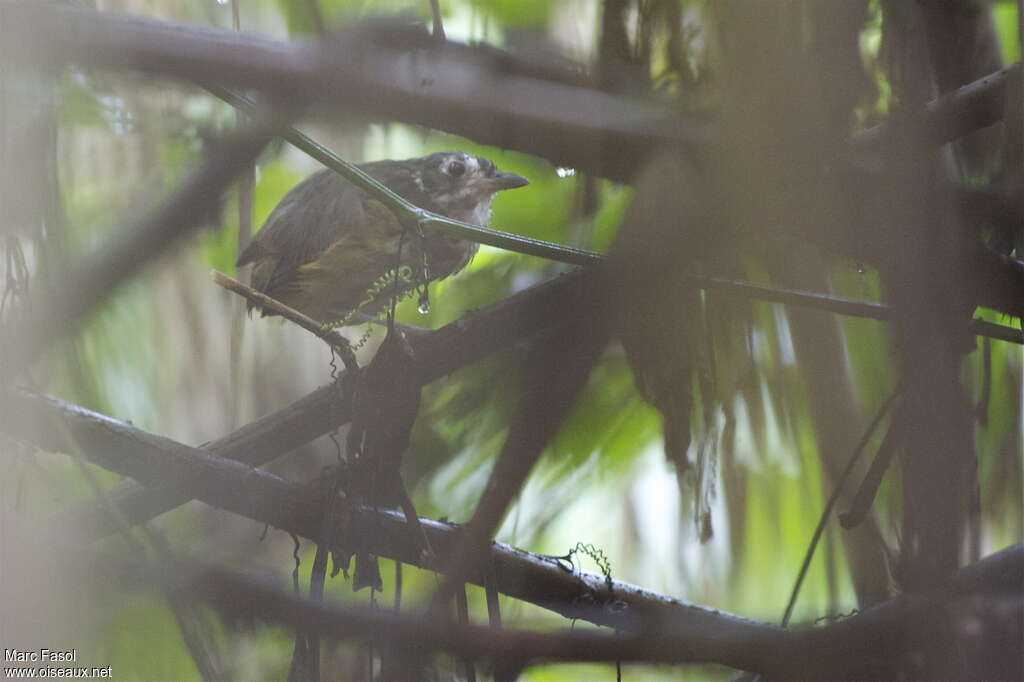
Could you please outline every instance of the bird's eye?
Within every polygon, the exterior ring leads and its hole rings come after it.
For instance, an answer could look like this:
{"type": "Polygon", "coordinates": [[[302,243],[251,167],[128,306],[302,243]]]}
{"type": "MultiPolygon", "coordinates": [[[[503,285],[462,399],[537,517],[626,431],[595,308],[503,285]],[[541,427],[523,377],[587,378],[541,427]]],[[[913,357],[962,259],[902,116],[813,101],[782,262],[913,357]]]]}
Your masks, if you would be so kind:
{"type": "Polygon", "coordinates": [[[465,170],[465,165],[461,162],[455,161],[450,164],[447,171],[450,176],[454,178],[459,178],[464,174],[465,170]]]}

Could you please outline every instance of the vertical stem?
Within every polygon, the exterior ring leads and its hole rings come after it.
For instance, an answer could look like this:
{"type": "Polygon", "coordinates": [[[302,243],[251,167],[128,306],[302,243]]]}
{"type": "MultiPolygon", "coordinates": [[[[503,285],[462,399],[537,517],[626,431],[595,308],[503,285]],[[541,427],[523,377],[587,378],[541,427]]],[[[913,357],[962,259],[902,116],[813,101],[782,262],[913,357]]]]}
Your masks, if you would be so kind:
{"type": "MultiPolygon", "coordinates": [[[[464,583],[455,593],[458,622],[465,625],[469,623],[468,602],[466,591],[466,585],[464,583]]],[[[476,673],[474,663],[472,659],[467,657],[462,659],[462,664],[467,682],[476,682],[476,673]]]]}
{"type": "MultiPolygon", "coordinates": [[[[891,177],[885,204],[892,221],[893,260],[883,273],[895,308],[905,312],[893,320],[892,329],[905,386],[905,441],[901,450],[903,470],[903,535],[898,579],[905,590],[914,592],[935,589],[956,570],[964,531],[970,460],[973,445],[972,412],[960,381],[961,359],[974,345],[964,334],[974,306],[965,297],[968,275],[959,258],[969,244],[955,209],[935,186],[943,169],[940,156],[918,133],[913,114],[933,93],[933,74],[927,48],[937,34],[936,7],[890,1],[885,3],[886,25],[896,48],[891,80],[897,103],[892,117],[901,143],[888,150],[886,164],[891,177]]],[[[913,649],[903,672],[907,679],[937,679],[959,676],[962,662],[956,645],[956,633],[947,613],[937,612],[916,622],[907,632],[913,649]]]]}
{"type": "MultiPolygon", "coordinates": [[[[240,256],[249,243],[253,232],[252,219],[252,209],[255,175],[255,164],[251,164],[239,175],[238,190],[238,229],[236,258],[240,256]]],[[[231,316],[232,320],[230,335],[230,384],[236,388],[241,387],[241,350],[245,319],[245,306],[239,299],[233,299],[231,305],[237,311],[231,316]]],[[[238,427],[241,406],[240,399],[242,391],[236,389],[231,399],[230,423],[232,428],[238,427]]],[[[240,31],[240,0],[231,0],[232,26],[235,31],[240,31]]],[[[236,109],[236,120],[240,125],[244,123],[245,114],[236,109]]],[[[248,277],[238,273],[240,279],[248,283],[248,277]]]]}

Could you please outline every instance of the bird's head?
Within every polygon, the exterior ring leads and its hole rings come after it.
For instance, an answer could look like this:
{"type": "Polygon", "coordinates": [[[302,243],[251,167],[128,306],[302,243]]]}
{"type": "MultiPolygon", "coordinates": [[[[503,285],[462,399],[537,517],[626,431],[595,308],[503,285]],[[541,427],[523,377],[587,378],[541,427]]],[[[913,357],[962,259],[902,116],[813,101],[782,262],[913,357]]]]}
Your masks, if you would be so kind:
{"type": "Polygon", "coordinates": [[[516,174],[500,171],[491,160],[473,156],[464,152],[439,152],[413,161],[418,167],[414,180],[418,187],[430,200],[435,211],[454,219],[478,225],[486,225],[490,218],[492,200],[496,193],[502,190],[518,188],[530,184],[527,179],[516,174]]]}

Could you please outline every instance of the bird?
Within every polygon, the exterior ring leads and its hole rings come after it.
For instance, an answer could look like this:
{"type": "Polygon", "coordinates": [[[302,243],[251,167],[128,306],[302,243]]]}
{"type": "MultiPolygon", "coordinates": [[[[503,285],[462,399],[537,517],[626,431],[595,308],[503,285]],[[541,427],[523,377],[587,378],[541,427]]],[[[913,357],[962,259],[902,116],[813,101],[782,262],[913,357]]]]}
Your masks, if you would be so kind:
{"type": "MultiPolygon", "coordinates": [[[[326,325],[345,321],[355,312],[380,313],[392,296],[455,274],[469,264],[479,245],[429,227],[409,234],[388,207],[329,168],[315,172],[292,189],[278,204],[237,260],[237,266],[253,265],[250,286],[326,325]],[[405,267],[405,274],[395,283],[393,274],[405,267]]],[[[446,151],[404,160],[383,160],[357,165],[360,169],[403,198],[421,208],[460,221],[484,227],[490,221],[492,200],[498,192],[529,185],[527,178],[499,170],[492,161],[460,151],[446,151]]],[[[263,308],[263,316],[275,314],[263,308]]]]}

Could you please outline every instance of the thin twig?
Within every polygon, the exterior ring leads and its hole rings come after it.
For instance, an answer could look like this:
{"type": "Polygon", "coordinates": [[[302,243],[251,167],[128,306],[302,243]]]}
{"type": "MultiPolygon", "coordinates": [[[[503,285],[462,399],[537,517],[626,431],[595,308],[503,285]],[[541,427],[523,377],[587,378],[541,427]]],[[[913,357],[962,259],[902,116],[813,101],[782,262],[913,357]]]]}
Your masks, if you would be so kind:
{"type": "MultiPolygon", "coordinates": [[[[462,625],[466,625],[470,624],[468,601],[465,583],[455,592],[457,617],[458,622],[462,625]]],[[[466,682],[476,682],[477,678],[474,662],[471,657],[463,657],[461,662],[463,669],[466,682]]]]}
{"type": "Polygon", "coordinates": [[[402,562],[396,558],[394,561],[394,591],[393,610],[395,614],[401,613],[401,605],[403,589],[403,573],[402,562]]]}
{"type": "Polygon", "coordinates": [[[256,290],[216,270],[211,270],[211,276],[216,284],[241,296],[254,305],[270,310],[313,334],[325,342],[340,355],[348,371],[358,370],[358,363],[350,344],[342,335],[300,312],[263,293],[256,290]]]}
{"type": "MultiPolygon", "coordinates": [[[[893,315],[893,308],[886,304],[806,291],[761,285],[740,280],[732,280],[694,275],[685,276],[696,286],[708,290],[714,290],[739,296],[827,311],[840,315],[890,321],[893,315]]],[[[1005,325],[1001,325],[978,319],[972,319],[968,324],[974,334],[1024,346],[1024,331],[1005,325]]]]}
{"type": "Polygon", "coordinates": [[[840,525],[845,529],[856,527],[864,520],[871,508],[885,473],[890,465],[899,446],[901,437],[900,424],[894,420],[890,426],[861,485],[857,490],[848,510],[839,514],[840,525]]]}
{"type": "MultiPolygon", "coordinates": [[[[926,103],[920,115],[921,119],[915,126],[924,132],[930,142],[940,144],[957,139],[973,131],[996,123],[1001,119],[1007,85],[1011,79],[1021,78],[1021,63],[1018,62],[954,90],[926,103]]],[[[899,134],[896,126],[882,123],[854,137],[853,142],[854,149],[878,151],[899,134]]]]}
{"type": "Polygon", "coordinates": [[[836,481],[833,491],[822,511],[800,568],[781,622],[782,627],[787,627],[799,594],[800,589],[806,576],[820,538],[843,489],[844,484],[852,472],[853,468],[874,432],[902,390],[902,383],[894,391],[879,409],[851,454],[846,465],[836,481]]]}
{"type": "MultiPolygon", "coordinates": [[[[351,322],[356,323],[369,324],[375,326],[382,326],[387,327],[388,321],[361,311],[357,311],[350,314],[349,318],[351,322]]],[[[393,328],[400,331],[407,336],[414,336],[427,334],[431,333],[431,329],[404,323],[395,322],[393,328]]]]}
{"type": "Polygon", "coordinates": [[[487,566],[484,577],[484,584],[489,626],[499,630],[502,626],[502,621],[498,591],[495,587],[494,565],[492,564],[487,566]]]}
{"type": "MultiPolygon", "coordinates": [[[[285,140],[385,203],[401,217],[472,241],[523,254],[536,256],[575,265],[594,265],[606,259],[599,253],[464,223],[425,211],[408,202],[294,127],[287,127],[282,135],[285,140]]],[[[885,304],[863,301],[824,294],[761,285],[738,280],[729,280],[692,274],[686,277],[697,287],[722,291],[759,299],[831,311],[840,314],[888,321],[893,311],[885,304]]],[[[974,319],[970,324],[973,332],[979,335],[1024,345],[1024,333],[1014,328],[974,319]]],[[[247,111],[256,111],[255,102],[226,88],[208,87],[211,92],[230,104],[247,111]]]]}
{"type": "MultiPolygon", "coordinates": [[[[604,261],[606,257],[596,252],[566,246],[460,222],[419,209],[338,156],[330,150],[293,127],[288,127],[283,134],[284,139],[382,201],[400,216],[465,239],[519,253],[536,256],[575,265],[593,265],[604,261]]],[[[887,305],[824,294],[760,285],[739,280],[730,280],[691,274],[686,277],[697,287],[722,291],[753,298],[826,310],[839,314],[883,320],[889,320],[893,311],[887,305]]],[[[974,319],[970,324],[975,334],[1024,345],[1024,333],[1014,328],[974,319]]],[[[209,87],[210,91],[228,103],[247,111],[255,111],[255,102],[225,88],[209,87]]]]}
{"type": "MultiPolygon", "coordinates": [[[[293,127],[289,127],[281,134],[285,140],[337,173],[387,206],[403,224],[429,227],[447,232],[465,239],[511,251],[577,265],[591,265],[603,260],[602,256],[594,252],[535,239],[466,223],[436,214],[416,206],[377,181],[353,164],[348,163],[330,150],[293,127]]],[[[251,100],[230,90],[220,87],[208,86],[208,90],[231,105],[246,111],[256,111],[257,105],[251,100]]]]}
{"type": "MultiPolygon", "coordinates": [[[[585,270],[557,278],[518,293],[430,333],[409,337],[426,383],[441,378],[492,353],[520,342],[544,331],[555,329],[567,323],[565,311],[581,309],[592,299],[595,283],[595,272],[585,270]]],[[[348,422],[352,412],[346,407],[338,408],[334,384],[321,388],[209,444],[206,449],[213,454],[246,462],[252,466],[259,466],[348,422]]],[[[111,494],[133,523],[140,523],[189,501],[172,488],[147,489],[132,481],[118,486],[111,494]]],[[[57,513],[59,517],[85,522],[81,532],[93,536],[109,534],[112,530],[108,520],[92,506],[73,505],[57,513]]],[[[851,308],[837,312],[873,317],[888,307],[875,303],[859,302],[859,309],[851,308]]],[[[832,308],[831,297],[789,291],[786,295],[802,296],[807,304],[824,309],[832,308]]],[[[1017,335],[1014,342],[1022,343],[1020,331],[1007,327],[990,325],[1017,335]]],[[[766,298],[770,292],[759,289],[750,293],[766,298]]]]}
{"type": "MultiPolygon", "coordinates": [[[[252,238],[253,230],[253,195],[255,183],[255,165],[249,165],[239,177],[237,203],[238,227],[236,260],[242,254],[252,238]]],[[[230,324],[230,356],[229,360],[230,386],[241,386],[241,348],[245,323],[244,316],[239,307],[239,314],[233,315],[230,324]]],[[[229,419],[232,427],[237,427],[241,402],[239,393],[235,392],[231,398],[229,419]]],[[[237,32],[241,30],[240,5],[241,0],[231,0],[232,28],[237,32]]],[[[236,111],[236,126],[245,124],[247,113],[240,111],[236,111]]]]}

